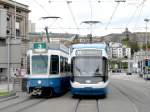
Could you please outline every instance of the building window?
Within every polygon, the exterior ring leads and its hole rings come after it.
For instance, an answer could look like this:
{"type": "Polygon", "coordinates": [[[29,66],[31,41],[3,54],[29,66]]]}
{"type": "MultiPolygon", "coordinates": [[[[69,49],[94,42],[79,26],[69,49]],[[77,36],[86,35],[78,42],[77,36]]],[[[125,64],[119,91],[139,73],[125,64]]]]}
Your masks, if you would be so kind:
{"type": "Polygon", "coordinates": [[[0,46],[6,46],[6,39],[0,39],[0,46]]]}
{"type": "Polygon", "coordinates": [[[22,11],[17,9],[16,12],[18,13],[22,13],[20,12],[22,11]]]}
{"type": "Polygon", "coordinates": [[[0,68],[0,73],[2,73],[3,72],[3,68],[0,68]]]}
{"type": "Polygon", "coordinates": [[[7,35],[10,35],[10,30],[8,30],[6,31],[7,35]]]}
{"type": "Polygon", "coordinates": [[[19,37],[20,35],[20,22],[16,22],[16,27],[15,25],[16,29],[16,36],[19,37]]]}
{"type": "Polygon", "coordinates": [[[5,5],[4,4],[4,8],[8,10],[9,8],[9,6],[5,5]]]}

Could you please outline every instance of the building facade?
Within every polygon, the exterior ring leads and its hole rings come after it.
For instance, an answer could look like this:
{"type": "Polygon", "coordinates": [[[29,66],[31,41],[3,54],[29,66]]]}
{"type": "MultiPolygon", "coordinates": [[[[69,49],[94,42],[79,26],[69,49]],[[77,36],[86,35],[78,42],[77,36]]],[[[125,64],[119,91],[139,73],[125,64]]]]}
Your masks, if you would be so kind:
{"type": "Polygon", "coordinates": [[[120,43],[110,42],[109,45],[109,58],[121,58],[119,59],[124,58],[131,58],[131,48],[129,48],[125,46],[124,46],[120,43]]]}
{"type": "Polygon", "coordinates": [[[0,0],[0,55],[0,76],[5,76],[17,68],[23,67],[24,68],[25,68],[26,58],[27,43],[28,37],[27,35],[28,31],[28,13],[30,12],[27,5],[25,5],[15,2],[11,0],[0,0]]]}

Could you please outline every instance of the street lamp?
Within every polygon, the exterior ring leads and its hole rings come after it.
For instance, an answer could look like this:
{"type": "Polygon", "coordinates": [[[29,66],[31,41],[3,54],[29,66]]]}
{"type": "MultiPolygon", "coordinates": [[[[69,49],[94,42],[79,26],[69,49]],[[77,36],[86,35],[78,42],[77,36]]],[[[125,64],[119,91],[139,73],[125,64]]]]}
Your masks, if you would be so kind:
{"type": "Polygon", "coordinates": [[[147,36],[147,24],[150,20],[150,19],[145,18],[144,20],[146,24],[146,38],[145,36],[146,40],[145,38],[146,48],[146,52],[147,50],[147,40],[148,42],[147,38],[148,34],[147,36]]]}
{"type": "MultiPolygon", "coordinates": [[[[146,24],[146,38],[145,36],[146,40],[145,38],[146,45],[145,56],[146,60],[148,58],[147,55],[147,40],[148,42],[147,35],[148,37],[147,32],[147,28],[148,30],[147,24],[150,20],[150,19],[146,18],[144,20],[146,24]]],[[[146,68],[145,70],[145,74],[146,72],[145,77],[147,76],[148,77],[147,71],[148,72],[146,68]]]]}

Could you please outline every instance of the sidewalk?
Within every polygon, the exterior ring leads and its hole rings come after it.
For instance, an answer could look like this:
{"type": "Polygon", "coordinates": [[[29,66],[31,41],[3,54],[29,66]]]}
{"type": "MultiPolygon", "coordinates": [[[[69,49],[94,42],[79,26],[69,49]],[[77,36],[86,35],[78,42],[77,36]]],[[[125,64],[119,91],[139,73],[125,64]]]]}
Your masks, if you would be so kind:
{"type": "MultiPolygon", "coordinates": [[[[0,92],[4,92],[8,91],[8,86],[7,82],[3,82],[5,81],[1,82],[0,83],[0,92]]],[[[13,84],[11,82],[9,85],[9,91],[13,91],[13,84]]]]}
{"type": "Polygon", "coordinates": [[[150,81],[147,81],[143,79],[145,78],[139,77],[139,74],[132,73],[134,74],[131,75],[126,75],[126,73],[112,73],[108,75],[110,76],[110,77],[114,79],[127,80],[133,81],[136,82],[146,82],[150,83],[150,81]]]}

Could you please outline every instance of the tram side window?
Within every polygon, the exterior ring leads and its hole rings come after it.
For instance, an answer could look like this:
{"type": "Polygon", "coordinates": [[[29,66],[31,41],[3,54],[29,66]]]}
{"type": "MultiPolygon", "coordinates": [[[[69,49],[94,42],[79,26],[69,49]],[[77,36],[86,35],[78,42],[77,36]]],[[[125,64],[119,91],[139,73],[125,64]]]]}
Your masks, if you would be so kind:
{"type": "Polygon", "coordinates": [[[65,72],[65,58],[61,56],[60,59],[60,72],[63,73],[65,72]]]}
{"type": "Polygon", "coordinates": [[[27,56],[27,74],[30,74],[30,58],[31,57],[27,56]]]}
{"type": "Polygon", "coordinates": [[[145,66],[148,66],[148,61],[149,60],[145,59],[145,66]]]}
{"type": "Polygon", "coordinates": [[[70,70],[69,71],[70,67],[68,63],[68,59],[66,58],[65,58],[65,72],[69,72],[70,70]]]}
{"type": "Polygon", "coordinates": [[[55,55],[53,55],[51,56],[50,67],[50,74],[59,74],[59,56],[55,55]]]}
{"type": "Polygon", "coordinates": [[[73,75],[73,71],[74,59],[76,58],[72,58],[71,61],[71,72],[73,75]]]}
{"type": "Polygon", "coordinates": [[[69,72],[69,67],[67,58],[61,56],[60,59],[60,72],[62,73],[69,72]]]}
{"type": "Polygon", "coordinates": [[[104,72],[103,70],[104,77],[104,81],[106,81],[108,78],[108,66],[107,59],[105,58],[103,58],[103,64],[104,70],[103,68],[104,72]]]}

